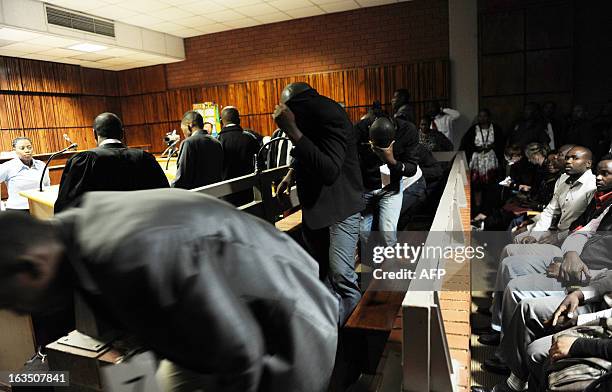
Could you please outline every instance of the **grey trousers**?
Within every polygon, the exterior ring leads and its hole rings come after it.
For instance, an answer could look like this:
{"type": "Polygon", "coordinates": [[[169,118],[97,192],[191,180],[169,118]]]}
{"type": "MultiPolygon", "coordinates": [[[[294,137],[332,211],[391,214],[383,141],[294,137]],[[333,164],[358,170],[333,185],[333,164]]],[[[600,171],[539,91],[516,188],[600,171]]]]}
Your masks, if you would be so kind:
{"type": "MultiPolygon", "coordinates": [[[[512,315],[516,306],[512,306],[508,309],[502,308],[502,303],[505,308],[504,293],[513,279],[527,275],[534,274],[544,275],[547,267],[552,261],[554,257],[561,257],[562,253],[561,249],[555,246],[547,244],[510,244],[503,248],[501,255],[501,261],[498,267],[495,288],[491,310],[492,315],[491,322],[491,326],[494,330],[502,331],[504,315],[512,315]]],[[[547,284],[550,282],[544,281],[538,281],[528,282],[520,282],[526,291],[541,291],[539,289],[543,283],[547,284]]],[[[546,294],[539,294],[535,293],[532,295],[526,294],[526,297],[533,297],[546,296],[546,294]]],[[[523,293],[518,293],[515,300],[519,301],[523,297],[523,293]]],[[[554,286],[554,290],[563,289],[560,285],[554,286]]]]}
{"type": "MultiPolygon", "coordinates": [[[[535,381],[542,385],[543,379],[543,365],[547,358],[551,343],[551,336],[546,336],[552,332],[545,329],[543,322],[551,318],[554,312],[566,296],[552,297],[532,298],[526,299],[518,304],[510,322],[506,324],[504,333],[498,353],[510,368],[514,375],[526,382],[531,374],[535,381]]],[[[577,314],[591,313],[597,310],[597,305],[586,304],[577,308],[577,314]]]]}

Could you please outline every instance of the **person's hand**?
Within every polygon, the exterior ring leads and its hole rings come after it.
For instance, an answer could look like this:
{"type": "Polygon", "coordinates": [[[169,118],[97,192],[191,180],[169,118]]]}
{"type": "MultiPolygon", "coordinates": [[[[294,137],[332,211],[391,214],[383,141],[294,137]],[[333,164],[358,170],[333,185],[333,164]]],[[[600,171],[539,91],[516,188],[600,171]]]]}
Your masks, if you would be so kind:
{"type": "Polygon", "coordinates": [[[551,319],[544,323],[547,324],[551,327],[559,327],[563,329],[576,325],[577,317],[576,311],[580,303],[585,298],[581,290],[575,290],[566,296],[553,314],[551,319]]]}
{"type": "Polygon", "coordinates": [[[577,339],[577,337],[567,336],[560,336],[558,337],[553,337],[551,348],[549,350],[549,357],[552,362],[565,358],[569,356],[569,352],[573,344],[577,339]]]}
{"type": "Polygon", "coordinates": [[[518,190],[524,192],[529,192],[531,190],[531,186],[521,184],[521,185],[518,186],[518,190]]]}
{"type": "Polygon", "coordinates": [[[538,243],[543,244],[556,244],[559,242],[558,239],[557,233],[551,233],[551,234],[541,237],[538,241],[538,243]]]}
{"type": "Polygon", "coordinates": [[[561,264],[562,263],[553,261],[547,266],[546,271],[546,276],[550,278],[558,278],[559,276],[561,264]]]}
{"type": "Polygon", "coordinates": [[[376,147],[371,141],[370,144],[371,148],[374,153],[385,163],[389,165],[393,166],[397,164],[393,154],[393,145],[395,141],[392,141],[390,145],[386,148],[376,147]]]}
{"type": "Polygon", "coordinates": [[[519,243],[524,244],[532,244],[537,243],[537,239],[535,237],[531,236],[527,235],[529,236],[524,236],[524,237],[520,239],[519,243]]]}
{"type": "Polygon", "coordinates": [[[590,280],[591,277],[589,269],[584,263],[579,256],[577,252],[571,251],[565,254],[561,267],[559,276],[562,281],[567,282],[582,282],[582,273],[584,273],[587,281],[590,280]]]}
{"type": "Polygon", "coordinates": [[[276,189],[276,196],[280,199],[284,197],[288,197],[292,185],[293,179],[293,169],[289,169],[289,170],[286,175],[281,181],[278,185],[276,189]]]}
{"type": "Polygon", "coordinates": [[[273,115],[273,118],[279,128],[283,130],[292,141],[296,142],[302,135],[296,124],[295,116],[288,106],[284,104],[276,105],[273,115]]]}

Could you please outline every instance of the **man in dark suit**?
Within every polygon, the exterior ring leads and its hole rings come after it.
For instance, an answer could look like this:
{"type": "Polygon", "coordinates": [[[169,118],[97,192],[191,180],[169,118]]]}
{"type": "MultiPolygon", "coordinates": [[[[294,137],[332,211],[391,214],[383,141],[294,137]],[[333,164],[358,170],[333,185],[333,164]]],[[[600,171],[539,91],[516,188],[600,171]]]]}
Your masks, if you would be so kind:
{"type": "Polygon", "coordinates": [[[256,137],[252,133],[244,131],[240,125],[240,117],[238,109],[232,106],[228,106],[222,109],[221,115],[222,127],[218,138],[222,145],[225,156],[224,165],[224,178],[225,180],[250,174],[254,171],[254,155],[258,152],[259,144],[256,137]]]}
{"type": "Polygon", "coordinates": [[[22,312],[48,311],[78,291],[98,317],[163,358],[157,372],[164,391],[271,392],[326,392],[334,364],[337,342],[337,301],[318,279],[316,262],[294,241],[268,224],[209,196],[178,189],[129,192],[93,192],[84,196],[82,207],[57,215],[53,223],[36,220],[27,214],[11,213],[0,214],[0,307],[22,312]]]}
{"type": "Polygon", "coordinates": [[[112,113],[102,113],[95,118],[93,128],[98,147],[91,150],[81,152],[69,159],[65,166],[60,183],[59,194],[54,209],[56,214],[68,208],[78,206],[81,198],[84,193],[92,191],[127,191],[160,188],[169,188],[169,183],[161,167],[151,154],[143,150],[129,148],[121,141],[124,135],[123,125],[119,117],[112,113]]]}
{"type": "MultiPolygon", "coordinates": [[[[218,138],[223,147],[224,155],[224,162],[223,179],[227,180],[253,173],[255,169],[254,157],[257,153],[260,146],[256,136],[250,132],[244,131],[240,125],[240,117],[238,109],[232,106],[226,106],[221,113],[221,121],[223,126],[219,134],[218,138]]],[[[240,206],[253,201],[253,191],[247,190],[223,198],[236,206],[240,206]]]]}
{"type": "Polygon", "coordinates": [[[179,153],[176,176],[172,186],[177,188],[188,189],[192,189],[215,183],[222,180],[223,164],[223,149],[220,142],[211,136],[203,129],[204,125],[203,117],[197,111],[187,111],[184,116],[181,123],[181,128],[186,139],[183,142],[179,153]]]}
{"type": "Polygon", "coordinates": [[[278,187],[278,194],[286,193],[295,178],[303,215],[302,229],[305,241],[314,257],[319,263],[321,279],[330,283],[340,300],[340,323],[344,323],[361,297],[354,266],[354,255],[359,233],[360,212],[364,209],[363,187],[357,152],[357,140],[350,121],[344,109],[336,102],[319,94],[306,83],[294,83],[287,86],[281,94],[281,102],[275,109],[274,118],[278,126],[291,140],[294,146],[291,153],[294,158],[291,169],[278,187]]]}

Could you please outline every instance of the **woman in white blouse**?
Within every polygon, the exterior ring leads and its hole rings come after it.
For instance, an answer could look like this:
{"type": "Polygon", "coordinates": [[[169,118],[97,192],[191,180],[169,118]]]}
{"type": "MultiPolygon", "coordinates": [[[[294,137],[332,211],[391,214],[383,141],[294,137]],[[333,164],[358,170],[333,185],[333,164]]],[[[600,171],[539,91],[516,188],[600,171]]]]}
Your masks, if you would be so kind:
{"type": "MultiPolygon", "coordinates": [[[[31,140],[25,137],[20,137],[13,140],[12,147],[17,157],[0,165],[0,182],[6,182],[8,191],[8,198],[6,205],[6,210],[17,210],[27,212],[29,208],[27,199],[19,195],[19,192],[38,188],[40,180],[45,164],[39,160],[33,159],[33,148],[31,140]]],[[[44,175],[43,185],[50,186],[50,181],[49,174],[47,169],[44,175]]]]}

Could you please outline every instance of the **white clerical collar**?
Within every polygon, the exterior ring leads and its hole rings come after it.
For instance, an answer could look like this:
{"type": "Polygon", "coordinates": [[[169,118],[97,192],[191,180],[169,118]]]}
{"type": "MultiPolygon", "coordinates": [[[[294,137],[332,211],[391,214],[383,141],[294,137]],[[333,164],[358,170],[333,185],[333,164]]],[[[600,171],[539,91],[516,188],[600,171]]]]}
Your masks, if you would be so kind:
{"type": "Polygon", "coordinates": [[[108,144],[123,144],[121,140],[115,139],[105,139],[105,140],[101,142],[98,146],[102,146],[108,144]]]}

